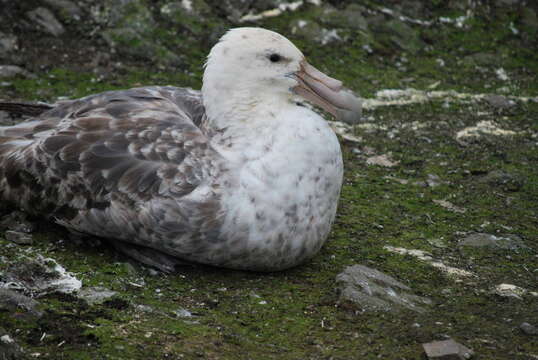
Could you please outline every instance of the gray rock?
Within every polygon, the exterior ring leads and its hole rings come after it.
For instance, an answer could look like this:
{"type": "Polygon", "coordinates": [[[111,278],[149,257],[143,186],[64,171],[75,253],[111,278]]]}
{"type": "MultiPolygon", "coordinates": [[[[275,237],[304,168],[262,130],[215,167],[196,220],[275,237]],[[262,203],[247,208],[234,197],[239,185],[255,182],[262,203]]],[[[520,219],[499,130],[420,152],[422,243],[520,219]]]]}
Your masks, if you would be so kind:
{"type": "Polygon", "coordinates": [[[65,30],[62,24],[57,20],[52,12],[46,8],[42,7],[39,7],[35,9],[26,13],[27,17],[38,24],[40,29],[46,33],[50,34],[54,36],[59,36],[63,34],[65,30]]]}
{"type": "Polygon", "coordinates": [[[18,66],[14,65],[0,65],[0,79],[5,78],[3,79],[12,78],[18,76],[30,76],[30,73],[22,68],[18,66]]]}
{"type": "Polygon", "coordinates": [[[426,184],[430,187],[436,187],[444,183],[437,174],[428,174],[427,177],[426,184]]]}
{"type": "Polygon", "coordinates": [[[522,188],[525,183],[525,179],[518,174],[513,173],[509,173],[502,170],[496,170],[489,173],[480,180],[481,182],[486,183],[491,186],[500,188],[504,191],[517,192],[522,188]]]}
{"type": "Polygon", "coordinates": [[[172,313],[175,316],[179,318],[191,318],[195,316],[188,310],[183,308],[178,308],[180,309],[173,310],[172,313]]]}
{"type": "Polygon", "coordinates": [[[469,359],[473,356],[473,351],[463,345],[460,344],[451,339],[447,340],[437,341],[422,344],[425,352],[429,360],[464,360],[469,359]]]}
{"type": "Polygon", "coordinates": [[[422,50],[426,45],[420,38],[419,32],[414,28],[400,20],[394,19],[382,23],[377,26],[376,30],[382,33],[380,40],[383,42],[389,42],[389,44],[395,45],[402,50],[415,54],[422,50]]]}
{"type": "Polygon", "coordinates": [[[147,270],[149,275],[152,276],[158,276],[162,273],[161,272],[157,270],[152,268],[148,268],[147,270]]]}
{"type": "Polygon", "coordinates": [[[0,286],[4,288],[19,289],[28,294],[39,296],[55,292],[69,293],[79,289],[82,283],[70,274],[66,272],[64,268],[58,264],[55,260],[38,255],[36,258],[20,257],[8,266],[7,270],[3,273],[0,286]]]}
{"type": "Polygon", "coordinates": [[[8,215],[5,216],[0,219],[0,230],[10,230],[18,232],[29,233],[33,232],[35,229],[35,224],[29,221],[26,214],[22,212],[17,211],[13,211],[8,215]]]}
{"type": "MultiPolygon", "coordinates": [[[[233,22],[238,22],[241,17],[249,12],[249,10],[256,1],[254,0],[222,0],[220,1],[208,1],[210,5],[216,7],[221,12],[230,20],[233,22]]],[[[270,8],[272,4],[266,3],[262,6],[270,8]]]]}
{"type": "Polygon", "coordinates": [[[299,36],[304,38],[309,41],[313,42],[317,42],[322,36],[322,27],[318,24],[312,21],[305,20],[299,19],[295,19],[297,20],[292,21],[290,25],[291,33],[299,36]]]}
{"type": "Polygon", "coordinates": [[[181,28],[188,28],[193,34],[200,34],[206,31],[208,17],[212,9],[202,0],[196,0],[189,3],[187,7],[185,2],[177,1],[168,2],[161,7],[160,12],[163,18],[175,25],[181,28]]]}
{"type": "Polygon", "coordinates": [[[179,65],[181,62],[180,58],[161,44],[155,41],[155,39],[130,28],[121,28],[117,29],[111,29],[103,31],[102,35],[109,45],[117,50],[121,53],[137,57],[143,59],[147,59],[157,63],[161,63],[167,65],[179,65]]]}
{"type": "Polygon", "coordinates": [[[500,56],[492,53],[477,53],[468,55],[463,58],[463,63],[468,65],[489,66],[497,66],[500,62],[500,56]]]}
{"type": "Polygon", "coordinates": [[[435,247],[442,248],[447,248],[448,246],[446,242],[443,239],[439,238],[431,238],[433,239],[428,239],[427,242],[431,245],[435,247]]]}
{"type": "Polygon", "coordinates": [[[292,33],[302,37],[309,41],[313,42],[317,42],[323,45],[336,41],[341,41],[342,39],[338,33],[337,29],[329,30],[323,28],[318,24],[312,21],[300,20],[301,19],[293,21],[290,25],[292,33]]]}
{"type": "Polygon", "coordinates": [[[6,56],[10,53],[18,49],[18,38],[14,35],[5,34],[1,32],[0,33],[0,57],[4,57],[6,56]]]}
{"type": "Polygon", "coordinates": [[[96,286],[98,287],[93,287],[85,288],[81,289],[78,293],[78,297],[86,301],[90,305],[94,305],[101,304],[107,300],[111,298],[117,294],[117,292],[102,287],[96,286]]]}
{"type": "Polygon", "coordinates": [[[46,4],[50,6],[54,9],[57,10],[61,18],[67,20],[77,20],[81,19],[82,12],[79,6],[75,3],[71,1],[67,0],[43,0],[46,4]]]}
{"type": "Polygon", "coordinates": [[[40,303],[37,301],[29,297],[15,291],[8,289],[0,288],[0,310],[12,312],[20,311],[22,310],[31,315],[39,318],[44,314],[40,309],[40,303]]]}
{"type": "Polygon", "coordinates": [[[423,312],[426,310],[421,305],[432,304],[429,299],[410,294],[411,289],[405,285],[391,277],[377,270],[361,265],[354,265],[345,268],[344,271],[336,276],[336,281],[340,296],[340,301],[350,301],[361,306],[363,310],[370,311],[400,311],[403,309],[407,309],[418,312],[423,312]]]}
{"type": "Polygon", "coordinates": [[[5,232],[4,236],[6,240],[10,241],[19,245],[30,245],[33,243],[33,239],[31,235],[26,233],[9,230],[5,232]]]}
{"type": "Polygon", "coordinates": [[[362,7],[355,4],[351,4],[344,10],[339,10],[332,8],[326,8],[323,13],[322,17],[320,19],[324,24],[331,27],[340,28],[346,28],[356,30],[368,31],[368,23],[363,16],[361,12],[362,7]]]}
{"type": "Polygon", "coordinates": [[[371,165],[375,165],[387,167],[393,167],[398,165],[400,161],[396,161],[391,158],[391,154],[384,154],[380,155],[377,155],[371,156],[366,159],[366,164],[371,165]]]}
{"type": "Polygon", "coordinates": [[[538,328],[526,322],[522,322],[519,327],[524,334],[529,335],[538,335],[538,328]]]}
{"type": "MultiPolygon", "coordinates": [[[[150,60],[156,63],[167,65],[179,65],[181,62],[179,57],[160,43],[156,33],[158,28],[151,12],[143,0],[124,0],[120,2],[109,0],[105,2],[107,16],[106,23],[108,28],[100,33],[108,45],[123,54],[150,60]]],[[[98,17],[98,21],[104,21],[104,20],[98,17]]]]}
{"type": "Polygon", "coordinates": [[[2,328],[0,328],[0,358],[3,360],[16,360],[25,358],[23,350],[7,332],[2,328]]]}
{"type": "Polygon", "coordinates": [[[120,28],[125,27],[133,29],[143,33],[155,29],[156,23],[151,12],[145,1],[139,0],[124,0],[120,1],[110,0],[105,0],[104,5],[107,25],[112,28],[120,28]]]}
{"type": "Polygon", "coordinates": [[[524,296],[528,294],[529,293],[527,289],[511,284],[503,283],[495,286],[493,293],[499,296],[508,298],[512,298],[520,300],[522,300],[524,296]]]}
{"type": "Polygon", "coordinates": [[[139,312],[150,313],[156,312],[155,311],[155,309],[148,305],[140,304],[138,304],[134,306],[135,310],[139,312]]]}
{"type": "Polygon", "coordinates": [[[484,233],[474,233],[469,235],[468,235],[459,242],[459,246],[484,247],[489,247],[501,249],[511,250],[515,250],[524,248],[528,248],[523,242],[519,236],[512,234],[502,234],[496,235],[484,233]]]}
{"type": "Polygon", "coordinates": [[[484,97],[484,99],[488,104],[495,108],[503,109],[505,108],[509,108],[514,106],[517,104],[512,100],[511,100],[504,96],[500,95],[488,95],[484,97]]]}

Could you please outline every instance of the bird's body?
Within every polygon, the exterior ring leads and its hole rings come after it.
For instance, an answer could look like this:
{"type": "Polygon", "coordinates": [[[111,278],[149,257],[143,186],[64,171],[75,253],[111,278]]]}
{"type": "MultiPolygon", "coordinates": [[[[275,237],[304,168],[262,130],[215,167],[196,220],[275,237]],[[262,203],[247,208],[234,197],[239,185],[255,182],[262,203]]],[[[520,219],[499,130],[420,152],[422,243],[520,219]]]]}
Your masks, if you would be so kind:
{"type": "MultiPolygon", "coordinates": [[[[242,56],[255,55],[241,50],[229,66],[215,61],[223,61],[224,53],[235,54],[227,47],[239,38],[259,36],[268,43],[270,55],[279,51],[290,62],[281,66],[298,66],[303,56],[284,37],[263,29],[231,30],[213,49],[207,64],[202,92],[173,87],[150,87],[108,92],[60,104],[33,119],[15,126],[0,128],[0,198],[31,212],[48,216],[69,229],[151,249],[183,260],[231,268],[268,271],[284,269],[296,265],[315,254],[325,242],[335,215],[342,179],[343,168],[340,147],[335,135],[321,116],[294,101],[296,94],[286,94],[296,82],[285,68],[282,78],[275,81],[270,74],[241,77],[233,73],[233,62],[242,56]]],[[[267,59],[260,59],[260,67],[267,59]]]]}

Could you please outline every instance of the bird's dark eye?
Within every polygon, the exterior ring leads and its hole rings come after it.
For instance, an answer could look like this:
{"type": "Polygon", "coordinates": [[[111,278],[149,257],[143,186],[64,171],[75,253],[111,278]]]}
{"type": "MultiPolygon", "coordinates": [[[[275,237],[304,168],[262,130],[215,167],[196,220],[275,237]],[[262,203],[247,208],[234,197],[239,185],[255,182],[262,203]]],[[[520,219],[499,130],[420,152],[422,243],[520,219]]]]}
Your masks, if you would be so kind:
{"type": "Polygon", "coordinates": [[[277,62],[281,60],[281,56],[280,55],[276,53],[272,53],[269,57],[269,60],[272,62],[277,62]]]}

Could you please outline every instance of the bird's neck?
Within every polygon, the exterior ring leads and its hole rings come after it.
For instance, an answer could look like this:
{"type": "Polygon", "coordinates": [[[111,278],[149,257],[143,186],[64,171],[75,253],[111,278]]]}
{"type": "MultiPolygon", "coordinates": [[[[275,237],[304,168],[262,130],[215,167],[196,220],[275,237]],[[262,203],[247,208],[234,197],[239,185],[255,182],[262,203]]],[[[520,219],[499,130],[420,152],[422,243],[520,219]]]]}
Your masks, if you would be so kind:
{"type": "Polygon", "coordinates": [[[292,99],[293,95],[287,89],[283,90],[269,86],[270,84],[258,83],[244,79],[229,79],[230,74],[212,72],[212,77],[204,77],[202,91],[203,103],[205,108],[209,126],[215,130],[236,128],[239,132],[245,128],[263,128],[269,126],[278,113],[294,105],[292,99]]]}

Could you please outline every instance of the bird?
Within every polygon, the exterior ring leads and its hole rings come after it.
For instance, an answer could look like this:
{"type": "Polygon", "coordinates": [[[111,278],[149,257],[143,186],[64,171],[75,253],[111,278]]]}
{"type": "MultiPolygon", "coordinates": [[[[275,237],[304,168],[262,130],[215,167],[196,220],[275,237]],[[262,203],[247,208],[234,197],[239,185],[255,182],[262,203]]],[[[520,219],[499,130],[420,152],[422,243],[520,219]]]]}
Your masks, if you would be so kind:
{"type": "Polygon", "coordinates": [[[305,104],[304,100],[347,122],[356,122],[360,117],[361,101],[337,80],[316,69],[289,39],[264,28],[242,27],[228,30],[211,49],[205,63],[201,90],[169,86],[150,86],[104,92],[73,100],[63,100],[49,106],[42,104],[28,108],[32,117],[16,125],[0,127],[0,201],[53,221],[73,232],[106,239],[128,255],[143,263],[165,271],[173,271],[175,265],[185,262],[233,269],[266,272],[283,270],[296,266],[313,257],[327,240],[336,213],[343,177],[343,161],[339,141],[322,114],[305,104]]]}

